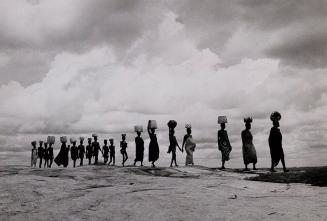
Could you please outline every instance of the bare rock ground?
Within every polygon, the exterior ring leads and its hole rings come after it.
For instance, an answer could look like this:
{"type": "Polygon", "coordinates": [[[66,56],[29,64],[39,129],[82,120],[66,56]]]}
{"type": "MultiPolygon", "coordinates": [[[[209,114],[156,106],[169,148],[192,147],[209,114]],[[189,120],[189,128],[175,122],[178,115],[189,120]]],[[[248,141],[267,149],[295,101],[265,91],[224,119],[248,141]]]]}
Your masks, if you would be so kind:
{"type": "MultiPolygon", "coordinates": [[[[0,220],[132,220],[174,220],[178,221],[183,220],[327,220],[327,188],[311,186],[303,184],[284,184],[252,181],[244,179],[256,175],[248,173],[236,173],[232,171],[224,171],[200,166],[171,168],[125,167],[88,166],[73,168],[34,169],[22,166],[0,166],[0,220]]],[[[261,170],[257,173],[267,173],[261,170]]]]}

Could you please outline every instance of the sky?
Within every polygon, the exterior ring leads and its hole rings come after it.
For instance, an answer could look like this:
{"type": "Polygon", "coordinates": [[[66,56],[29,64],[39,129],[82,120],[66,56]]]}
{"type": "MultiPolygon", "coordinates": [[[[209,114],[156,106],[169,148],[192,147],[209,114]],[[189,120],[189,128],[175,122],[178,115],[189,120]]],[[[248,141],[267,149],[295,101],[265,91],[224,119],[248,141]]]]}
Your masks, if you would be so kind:
{"type": "Polygon", "coordinates": [[[225,114],[228,118],[227,130],[234,148],[239,150],[241,146],[240,133],[244,128],[243,117],[253,116],[252,132],[258,152],[264,154],[269,152],[267,141],[271,124],[269,117],[273,110],[282,113],[281,127],[285,152],[304,154],[327,149],[327,0],[308,1],[304,0],[243,0],[238,1],[192,0],[145,1],[139,0],[69,0],[41,0],[2,0],[0,7],[0,151],[21,151],[30,149],[30,140],[46,139],[47,135],[89,136],[93,132],[118,139],[120,133],[127,133],[131,143],[134,139],[133,126],[139,124],[146,126],[148,120],[156,119],[159,127],[158,134],[160,143],[166,147],[168,140],[167,122],[171,119],[178,121],[177,132],[180,140],[185,132],[184,125],[189,122],[193,128],[193,136],[202,150],[217,148],[217,117],[225,114]]]}

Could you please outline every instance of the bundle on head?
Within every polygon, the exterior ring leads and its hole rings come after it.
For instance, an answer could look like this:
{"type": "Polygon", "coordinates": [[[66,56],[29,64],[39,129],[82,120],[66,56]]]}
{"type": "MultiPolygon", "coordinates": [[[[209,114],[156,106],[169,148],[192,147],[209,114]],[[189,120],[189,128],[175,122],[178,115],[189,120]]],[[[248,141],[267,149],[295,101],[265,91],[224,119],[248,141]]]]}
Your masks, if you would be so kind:
{"type": "Polygon", "coordinates": [[[60,141],[63,142],[67,142],[67,136],[62,136],[61,138],[60,136],[60,141]]]}
{"type": "Polygon", "coordinates": [[[187,129],[191,129],[192,128],[191,124],[186,124],[185,127],[187,129]]]}
{"type": "Polygon", "coordinates": [[[218,116],[218,124],[227,123],[227,117],[225,116],[218,116]]]}
{"type": "Polygon", "coordinates": [[[157,124],[156,120],[149,120],[148,124],[148,128],[153,129],[157,129],[158,127],[157,128],[157,124]]]}
{"type": "Polygon", "coordinates": [[[70,143],[75,143],[76,141],[76,139],[72,137],[71,139],[70,137],[70,143]]]}
{"type": "Polygon", "coordinates": [[[270,117],[271,121],[280,121],[281,119],[281,115],[278,111],[274,111],[274,113],[273,111],[270,117]]]}
{"type": "Polygon", "coordinates": [[[137,125],[135,126],[134,127],[134,131],[137,132],[143,132],[143,126],[141,125],[137,125]]]}
{"type": "Polygon", "coordinates": [[[48,136],[47,141],[47,143],[52,144],[56,143],[55,142],[55,136],[48,136]]]}
{"type": "Polygon", "coordinates": [[[178,123],[174,120],[170,120],[167,124],[169,128],[173,129],[176,128],[177,124],[178,123]]]}
{"type": "Polygon", "coordinates": [[[37,142],[36,141],[32,141],[31,144],[32,146],[36,145],[37,142]]]}
{"type": "Polygon", "coordinates": [[[244,123],[252,123],[253,121],[252,117],[248,117],[244,118],[244,123]]]}

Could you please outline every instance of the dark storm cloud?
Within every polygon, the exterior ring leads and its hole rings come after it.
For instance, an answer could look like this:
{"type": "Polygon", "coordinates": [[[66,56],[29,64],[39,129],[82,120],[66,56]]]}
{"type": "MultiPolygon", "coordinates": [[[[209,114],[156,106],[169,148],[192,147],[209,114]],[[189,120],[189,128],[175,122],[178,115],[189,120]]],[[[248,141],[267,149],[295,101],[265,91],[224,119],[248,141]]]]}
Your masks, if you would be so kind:
{"type": "MultiPolygon", "coordinates": [[[[325,29],[315,33],[303,33],[302,35],[296,36],[290,34],[290,36],[285,36],[284,40],[278,44],[270,48],[266,51],[269,56],[281,59],[283,64],[302,67],[317,68],[327,67],[327,30],[326,32],[327,25],[325,25],[325,29]]],[[[307,31],[310,32],[311,28],[307,31]]],[[[326,19],[327,22],[327,16],[326,19]]]]}
{"type": "Polygon", "coordinates": [[[277,33],[279,34],[279,39],[273,44],[265,50],[265,54],[271,57],[281,59],[282,64],[312,68],[327,67],[327,27],[326,23],[327,19],[327,1],[325,0],[312,1],[300,0],[281,1],[277,0],[269,1],[249,0],[251,1],[241,1],[241,4],[245,7],[242,18],[247,22],[247,26],[257,28],[264,31],[269,32],[273,35],[277,33]]]}
{"type": "Polygon", "coordinates": [[[162,16],[159,5],[148,2],[127,0],[113,1],[97,0],[99,1],[83,1],[73,2],[58,1],[58,5],[50,1],[35,1],[23,2],[15,1],[1,2],[3,10],[7,12],[1,16],[4,17],[0,23],[0,44],[4,54],[10,59],[5,65],[0,66],[0,84],[6,83],[12,80],[16,80],[25,85],[40,81],[45,75],[49,67],[49,60],[53,60],[55,55],[66,51],[81,53],[85,52],[96,46],[105,45],[109,45],[115,50],[117,55],[123,56],[125,50],[129,48],[133,42],[147,30],[153,28],[158,23],[162,16]],[[15,8],[21,8],[22,13],[15,12],[15,8]],[[50,7],[54,7],[53,11],[50,7]]]}
{"type": "Polygon", "coordinates": [[[127,50],[146,32],[156,27],[167,11],[173,11],[177,17],[177,21],[185,25],[185,31],[196,43],[198,48],[209,48],[222,58],[222,65],[228,65],[240,62],[244,57],[251,58],[270,57],[280,59],[283,64],[313,68],[326,66],[326,27],[323,21],[327,19],[327,0],[307,1],[302,0],[278,1],[260,1],[256,0],[242,1],[215,1],[211,0],[199,1],[194,0],[176,1],[157,1],[123,0],[108,1],[104,0],[90,1],[5,1],[1,1],[0,43],[2,51],[10,60],[2,65],[0,60],[0,85],[12,80],[16,80],[25,85],[40,81],[49,68],[49,63],[55,55],[67,51],[71,52],[84,53],[94,47],[105,45],[110,45],[118,56],[124,59],[127,50]]]}

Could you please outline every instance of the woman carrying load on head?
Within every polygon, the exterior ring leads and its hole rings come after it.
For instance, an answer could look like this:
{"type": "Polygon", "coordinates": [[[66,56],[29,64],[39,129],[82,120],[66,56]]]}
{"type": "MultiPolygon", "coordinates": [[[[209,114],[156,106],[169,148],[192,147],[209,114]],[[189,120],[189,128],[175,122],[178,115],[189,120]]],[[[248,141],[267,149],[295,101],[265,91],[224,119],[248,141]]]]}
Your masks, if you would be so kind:
{"type": "Polygon", "coordinates": [[[182,153],[185,145],[186,158],[185,165],[194,165],[193,157],[193,153],[195,149],[196,145],[193,140],[192,136],[191,132],[192,133],[191,125],[190,124],[186,124],[185,128],[186,128],[187,133],[184,137],[182,147],[182,153]]]}
{"type": "Polygon", "coordinates": [[[257,170],[255,166],[257,162],[257,158],[256,151],[255,147],[253,143],[253,137],[251,131],[251,125],[252,121],[253,121],[251,117],[247,117],[249,118],[244,118],[245,126],[245,130],[243,130],[241,134],[242,142],[242,146],[243,158],[245,166],[245,170],[248,170],[248,164],[252,163],[253,165],[253,170],[257,170]]]}
{"type": "Polygon", "coordinates": [[[152,164],[152,167],[155,167],[155,164],[154,164],[159,158],[159,147],[156,134],[155,133],[156,128],[157,130],[157,126],[156,121],[152,120],[150,120],[148,124],[148,133],[150,138],[149,149],[149,162],[153,163],[152,164]]]}
{"type": "Polygon", "coordinates": [[[281,118],[281,114],[276,111],[271,114],[270,118],[273,123],[273,127],[271,129],[269,137],[269,144],[271,156],[271,172],[275,172],[274,168],[278,165],[279,161],[283,162],[282,163],[284,172],[289,172],[286,168],[284,157],[284,154],[282,146],[282,135],[279,128],[279,122],[281,118]]]}
{"type": "Polygon", "coordinates": [[[170,166],[171,168],[173,165],[174,162],[176,167],[177,165],[178,167],[176,160],[176,146],[181,152],[182,150],[179,145],[175,135],[175,127],[177,126],[177,122],[175,120],[171,120],[167,123],[169,130],[169,142],[170,142],[168,150],[167,154],[168,153],[172,153],[172,156],[170,166]]]}
{"type": "Polygon", "coordinates": [[[54,160],[55,162],[58,166],[63,165],[65,167],[67,167],[69,162],[69,146],[68,148],[66,144],[67,142],[67,137],[65,136],[63,137],[61,137],[60,140],[62,143],[60,150],[58,154],[54,160]]]}
{"type": "Polygon", "coordinates": [[[221,169],[225,169],[225,162],[230,160],[230,152],[232,151],[232,147],[229,140],[227,132],[225,129],[227,121],[227,120],[226,116],[221,116],[219,117],[218,118],[218,123],[219,123],[221,128],[218,132],[217,139],[218,137],[218,148],[221,152],[222,156],[222,164],[221,169]]]}
{"type": "Polygon", "coordinates": [[[142,137],[141,138],[141,134],[143,130],[142,126],[137,126],[136,125],[135,130],[137,134],[137,137],[135,137],[136,156],[134,162],[134,166],[137,164],[135,163],[139,161],[141,162],[141,166],[143,166],[144,150],[144,141],[142,137]]]}

